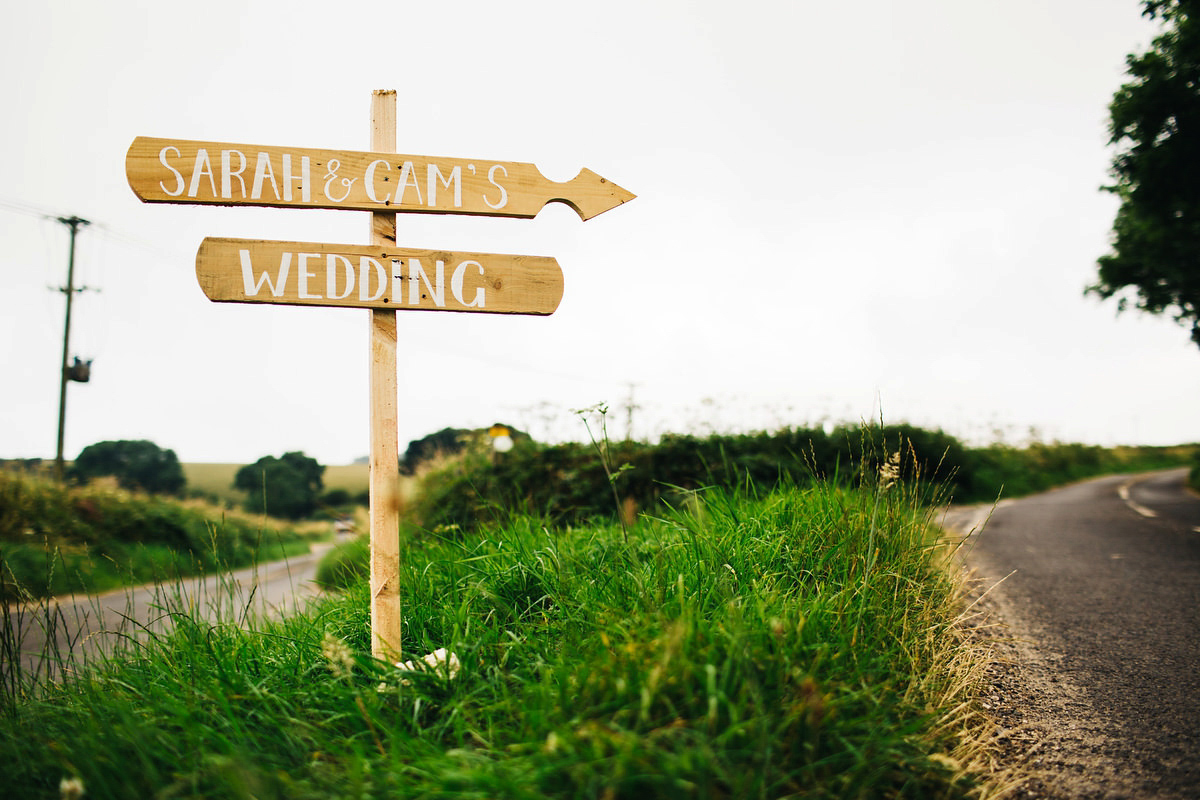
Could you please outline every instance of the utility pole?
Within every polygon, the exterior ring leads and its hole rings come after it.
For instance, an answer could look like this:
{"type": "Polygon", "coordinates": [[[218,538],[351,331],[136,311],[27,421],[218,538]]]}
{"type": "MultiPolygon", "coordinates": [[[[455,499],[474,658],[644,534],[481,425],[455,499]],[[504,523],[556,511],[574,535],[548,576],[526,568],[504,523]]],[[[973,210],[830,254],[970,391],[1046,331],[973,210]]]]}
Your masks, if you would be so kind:
{"type": "Polygon", "coordinates": [[[69,342],[73,296],[76,291],[73,280],[76,236],[79,228],[91,224],[88,220],[73,216],[68,218],[60,217],[56,220],[70,228],[70,242],[67,284],[62,290],[66,296],[66,308],[60,380],[60,404],[58,424],[55,470],[56,478],[61,482],[64,477],[64,445],[66,398],[67,394],[69,342]]]}
{"type": "Polygon", "coordinates": [[[635,393],[636,383],[628,382],[628,398],[625,405],[626,417],[626,426],[625,437],[626,441],[631,441],[633,437],[633,426],[634,412],[642,408],[635,403],[635,393]]]}

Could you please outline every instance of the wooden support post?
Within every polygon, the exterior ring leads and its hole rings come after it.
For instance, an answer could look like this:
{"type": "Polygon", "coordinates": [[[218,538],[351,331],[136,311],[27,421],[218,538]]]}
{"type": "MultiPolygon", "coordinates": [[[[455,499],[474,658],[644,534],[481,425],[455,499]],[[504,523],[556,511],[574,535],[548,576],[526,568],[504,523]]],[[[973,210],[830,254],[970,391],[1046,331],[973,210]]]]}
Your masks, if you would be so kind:
{"type": "MultiPolygon", "coordinates": [[[[399,469],[397,395],[397,324],[395,309],[370,309],[370,543],[372,656],[394,662],[400,661],[402,621],[399,588],[399,469]]],[[[394,90],[378,90],[373,93],[371,147],[374,152],[396,153],[396,94],[394,90]]],[[[396,214],[392,212],[371,212],[371,245],[394,246],[396,241],[396,214]]]]}

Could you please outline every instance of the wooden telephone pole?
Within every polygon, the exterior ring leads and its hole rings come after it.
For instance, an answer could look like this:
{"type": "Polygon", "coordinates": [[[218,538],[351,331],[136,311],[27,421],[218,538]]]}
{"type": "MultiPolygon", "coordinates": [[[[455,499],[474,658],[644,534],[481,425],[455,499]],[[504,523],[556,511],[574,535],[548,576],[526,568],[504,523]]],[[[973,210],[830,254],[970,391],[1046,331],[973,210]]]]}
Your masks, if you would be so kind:
{"type": "Polygon", "coordinates": [[[88,220],[74,216],[67,218],[61,217],[56,220],[70,228],[70,243],[67,282],[66,287],[61,289],[66,295],[66,307],[60,379],[60,406],[59,410],[55,467],[56,478],[61,482],[64,476],[64,449],[65,421],[68,374],[68,361],[72,303],[75,292],[74,281],[75,242],[79,228],[91,224],[88,220]]]}

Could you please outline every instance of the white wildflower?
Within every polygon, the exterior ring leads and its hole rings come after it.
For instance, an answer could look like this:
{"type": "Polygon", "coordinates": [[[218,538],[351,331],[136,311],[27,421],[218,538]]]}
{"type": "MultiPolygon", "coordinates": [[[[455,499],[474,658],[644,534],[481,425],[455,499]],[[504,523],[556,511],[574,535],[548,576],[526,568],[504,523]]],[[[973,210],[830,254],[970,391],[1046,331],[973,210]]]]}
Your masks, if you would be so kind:
{"type": "MultiPolygon", "coordinates": [[[[457,656],[445,648],[440,648],[416,661],[407,661],[394,665],[401,671],[413,671],[417,669],[427,669],[442,675],[448,680],[455,678],[461,668],[461,664],[457,656]]],[[[409,680],[401,679],[401,685],[409,685],[409,680]]]]}
{"type": "Polygon", "coordinates": [[[82,781],[79,777],[67,778],[65,777],[61,779],[59,788],[61,800],[77,800],[83,797],[85,792],[84,786],[82,781]]]}

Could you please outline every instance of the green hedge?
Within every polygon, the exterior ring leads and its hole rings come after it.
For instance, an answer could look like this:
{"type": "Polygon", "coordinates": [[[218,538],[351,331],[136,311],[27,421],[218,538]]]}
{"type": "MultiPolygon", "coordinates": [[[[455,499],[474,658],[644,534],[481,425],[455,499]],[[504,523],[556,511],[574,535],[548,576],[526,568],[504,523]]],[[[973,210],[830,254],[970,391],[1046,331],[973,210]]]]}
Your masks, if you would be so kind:
{"type": "MultiPolygon", "coordinates": [[[[870,428],[840,427],[828,434],[821,429],[786,429],[778,432],[704,437],[669,435],[654,445],[630,441],[608,443],[608,457],[613,470],[627,467],[616,479],[617,493],[626,511],[651,511],[664,502],[676,506],[692,491],[712,485],[766,493],[781,485],[809,486],[818,478],[851,485],[864,475],[871,479],[887,455],[905,449],[905,463],[906,477],[956,488],[968,454],[955,438],[940,431],[928,431],[906,425],[870,428]]],[[[556,524],[579,524],[596,517],[613,517],[617,512],[608,479],[596,449],[591,444],[569,443],[545,447],[527,441],[508,453],[492,457],[470,456],[424,477],[412,520],[426,529],[473,529],[488,521],[501,521],[514,511],[544,516],[556,524]]]]}
{"type": "Polygon", "coordinates": [[[507,454],[471,455],[423,478],[418,498],[410,512],[411,521],[426,530],[475,529],[485,522],[502,521],[514,512],[539,515],[552,524],[577,525],[594,518],[612,518],[619,513],[652,511],[662,504],[679,505],[690,491],[709,486],[766,492],[783,485],[804,487],[820,478],[844,486],[872,483],[887,456],[903,450],[901,480],[920,482],[929,501],[980,502],[1027,494],[1100,474],[1171,467],[1188,463],[1197,446],[1112,448],[1070,443],[1036,443],[1022,449],[1003,445],[972,449],[946,432],[902,424],[879,426],[841,426],[833,430],[788,428],[776,432],[703,437],[668,434],[657,445],[623,440],[607,445],[611,470],[627,467],[615,479],[622,512],[618,512],[599,453],[591,444],[571,443],[547,446],[524,441],[507,454]]]}

